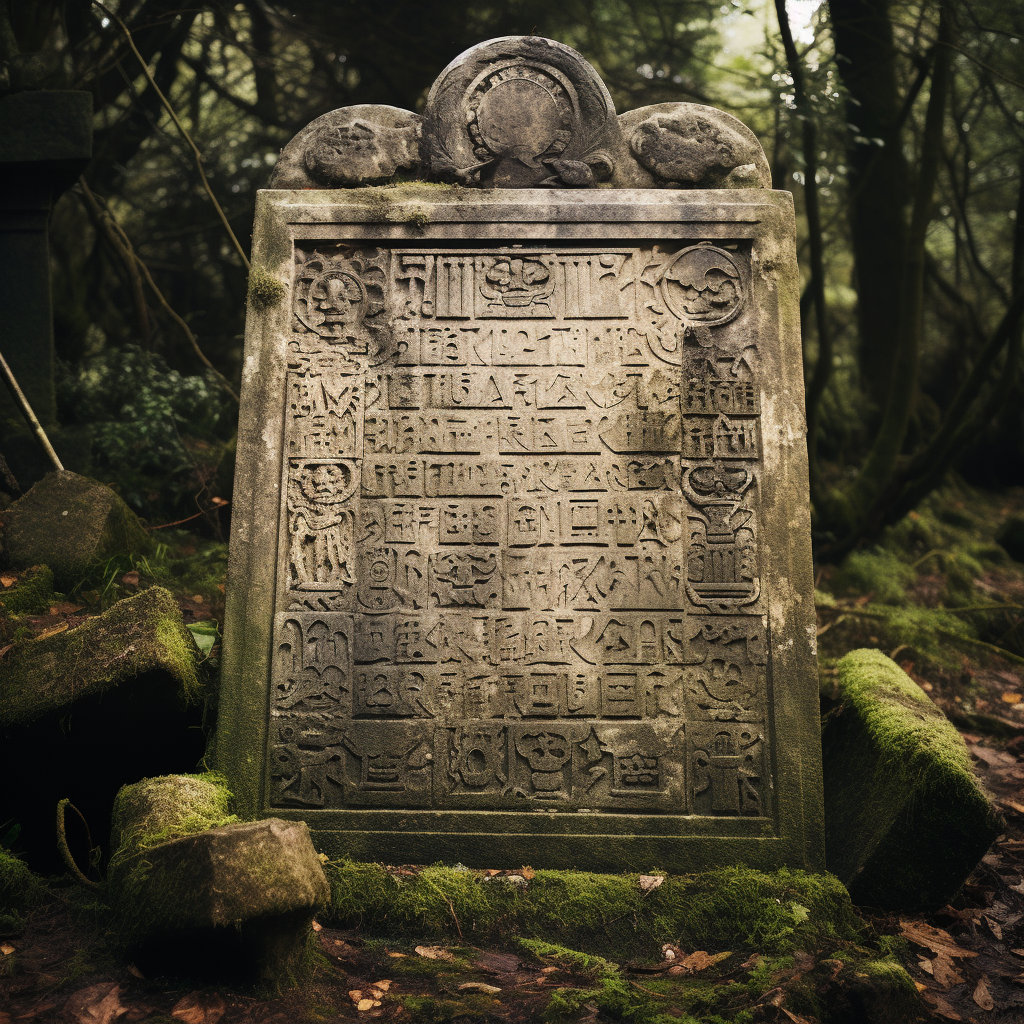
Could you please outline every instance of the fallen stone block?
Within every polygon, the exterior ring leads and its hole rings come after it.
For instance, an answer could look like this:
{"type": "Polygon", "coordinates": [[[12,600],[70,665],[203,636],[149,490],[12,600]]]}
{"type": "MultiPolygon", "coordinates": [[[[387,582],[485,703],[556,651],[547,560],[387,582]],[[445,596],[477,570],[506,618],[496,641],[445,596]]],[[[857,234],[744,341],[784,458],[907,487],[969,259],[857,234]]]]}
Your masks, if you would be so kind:
{"type": "Polygon", "coordinates": [[[950,901],[1002,828],[1002,820],[973,774],[969,754],[960,735],[930,698],[892,661],[877,650],[854,650],[840,661],[835,704],[825,716],[822,733],[827,867],[846,884],[856,904],[890,910],[925,910],[950,901]]]}
{"type": "Polygon", "coordinates": [[[52,569],[57,586],[66,589],[78,582],[92,566],[116,555],[149,550],[150,541],[138,518],[111,488],[76,473],[65,471],[48,474],[0,515],[0,535],[7,564],[16,570],[43,563],[52,569]]]}
{"type": "Polygon", "coordinates": [[[94,833],[105,834],[113,797],[126,780],[144,775],[192,769],[205,752],[205,738],[201,728],[205,691],[197,673],[200,654],[172,594],[161,588],[150,588],[122,601],[74,629],[15,643],[0,657],[0,736],[6,763],[17,772],[18,783],[0,788],[0,821],[18,821],[30,864],[39,871],[61,871],[64,865],[57,852],[54,815],[55,803],[66,796],[85,815],[94,833]]]}
{"type": "Polygon", "coordinates": [[[297,974],[306,951],[314,911],[329,900],[329,888],[305,823],[272,819],[234,824],[227,815],[229,796],[216,776],[176,776],[145,781],[120,791],[114,809],[111,840],[118,845],[110,863],[107,885],[117,919],[116,934],[144,973],[245,978],[249,980],[282,983],[297,974]]]}

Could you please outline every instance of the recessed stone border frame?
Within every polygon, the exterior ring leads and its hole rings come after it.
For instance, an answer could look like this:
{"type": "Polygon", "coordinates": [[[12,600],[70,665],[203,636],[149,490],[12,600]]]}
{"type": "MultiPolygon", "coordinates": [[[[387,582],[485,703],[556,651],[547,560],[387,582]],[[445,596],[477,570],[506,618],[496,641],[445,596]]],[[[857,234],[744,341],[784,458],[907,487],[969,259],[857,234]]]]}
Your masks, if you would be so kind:
{"type": "MultiPolygon", "coordinates": [[[[216,760],[236,796],[238,814],[306,820],[318,848],[330,856],[397,863],[460,862],[471,866],[693,871],[729,864],[823,868],[821,761],[794,218],[791,195],[767,190],[487,190],[410,182],[396,187],[260,192],[257,204],[253,264],[285,286],[282,302],[250,304],[247,321],[216,760]],[[666,278],[666,266],[684,269],[679,255],[688,249],[730,281],[738,300],[704,314],[691,305],[679,331],[649,334],[665,361],[684,371],[709,357],[722,381],[748,379],[758,422],[737,435],[727,414],[710,404],[688,434],[686,394],[679,398],[677,450],[694,445],[688,471],[708,469],[702,491],[685,472],[690,503],[676,519],[695,528],[677,608],[696,630],[687,642],[704,644],[705,675],[682,672],[683,704],[695,699],[700,710],[666,740],[675,704],[653,705],[654,741],[662,753],[677,743],[675,787],[662,785],[654,759],[592,786],[633,785],[630,810],[591,807],[573,796],[557,814],[541,800],[513,802],[508,791],[548,797],[558,782],[549,762],[505,768],[506,791],[475,810],[454,728],[446,790],[437,797],[441,767],[419,762],[419,798],[396,797],[384,786],[366,795],[351,772],[370,771],[367,742],[334,735],[338,756],[345,806],[315,806],[325,785],[322,772],[303,797],[299,783],[267,774],[271,750],[299,758],[302,738],[289,745],[267,731],[307,698],[273,672],[274,658],[292,650],[280,630],[325,606],[315,602],[367,575],[357,566],[319,556],[342,535],[312,531],[320,560],[311,569],[295,546],[288,491],[300,471],[316,475],[323,486],[343,486],[306,451],[289,450],[287,376],[317,344],[335,357],[392,366],[404,358],[396,344],[394,280],[385,266],[397,253],[446,254],[514,259],[516,247],[550,269],[549,254],[607,254],[607,273],[644,262],[655,321],[685,299],[686,273],[666,278]],[[692,563],[714,542],[713,498],[732,488],[734,514],[751,481],[719,444],[738,445],[756,477],[753,527],[756,531],[756,571],[732,587],[702,582],[692,563]],[[727,691],[706,685],[716,643],[737,645],[737,637],[758,683],[750,688],[745,712],[727,691]],[[743,764],[749,782],[716,797],[712,769],[743,764]],[[358,252],[383,252],[376,276],[358,252]]],[[[602,704],[602,732],[564,726],[583,771],[618,773],[612,720],[602,704]]],[[[361,610],[349,630],[364,633],[369,616],[389,609],[354,591],[361,610]]],[[[493,298],[494,303],[534,302],[541,315],[565,316],[547,307],[542,283],[524,298],[493,298]]],[[[360,418],[354,493],[359,494],[367,424],[360,418]]],[[[476,609],[503,606],[483,591],[461,596],[476,609]]],[[[494,725],[521,731],[525,719],[513,711],[494,725]]],[[[600,357],[611,366],[630,365],[626,348],[600,357]]],[[[361,700],[351,677],[339,687],[348,702],[361,700]]],[[[626,425],[646,438],[642,409],[626,425]]],[[[411,730],[420,712],[407,710],[399,729],[411,730]]],[[[636,439],[617,443],[620,451],[638,452],[636,439]]],[[[345,644],[367,644],[365,637],[347,636],[345,644]]],[[[653,449],[668,452],[664,436],[653,449]]]]}

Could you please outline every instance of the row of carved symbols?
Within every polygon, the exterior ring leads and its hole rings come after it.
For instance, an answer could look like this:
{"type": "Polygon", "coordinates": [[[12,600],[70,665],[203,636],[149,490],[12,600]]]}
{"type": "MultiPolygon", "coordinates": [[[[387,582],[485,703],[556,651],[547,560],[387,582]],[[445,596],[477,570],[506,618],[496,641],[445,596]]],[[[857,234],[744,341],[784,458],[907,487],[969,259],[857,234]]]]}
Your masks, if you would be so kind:
{"type": "Polygon", "coordinates": [[[459,499],[455,500],[362,499],[358,542],[361,546],[382,544],[492,544],[510,548],[560,546],[632,547],[637,545],[670,546],[683,536],[682,502],[677,494],[627,495],[569,496],[554,498],[459,499]]]}
{"type": "Polygon", "coordinates": [[[398,497],[536,497],[558,493],[645,492],[678,492],[680,487],[680,468],[678,456],[639,457],[627,460],[592,459],[567,456],[550,459],[428,458],[395,459],[363,458],[361,495],[365,498],[398,497]]]}
{"type": "Polygon", "coordinates": [[[341,712],[341,695],[353,693],[351,681],[359,666],[398,666],[407,673],[411,666],[441,666],[437,686],[450,668],[468,678],[475,674],[483,678],[496,667],[507,676],[528,675],[537,666],[564,666],[576,686],[577,673],[608,667],[645,667],[664,676],[671,666],[685,666],[688,693],[694,707],[721,721],[745,711],[744,702],[763,693],[764,670],[767,663],[765,625],[758,616],[649,616],[639,613],[580,615],[497,614],[493,613],[365,616],[333,613],[280,613],[275,628],[274,677],[278,684],[276,702],[286,709],[308,698],[300,696],[300,679],[327,679],[323,708],[341,712]]]}
{"type": "Polygon", "coordinates": [[[678,411],[627,410],[606,416],[588,415],[583,412],[553,412],[548,414],[474,415],[464,413],[381,412],[365,416],[364,455],[369,458],[399,454],[484,454],[593,455],[605,453],[630,454],[679,453],[681,446],[685,457],[757,458],[758,446],[756,420],[730,420],[723,415],[707,423],[705,417],[681,417],[678,411]]]}
{"type": "Polygon", "coordinates": [[[686,727],[673,723],[500,723],[472,721],[449,727],[393,722],[352,722],[339,727],[300,717],[273,720],[269,766],[273,805],[314,807],[379,806],[462,808],[517,808],[648,810],[715,816],[758,816],[765,813],[765,744],[763,731],[756,723],[686,727]]]}
{"type": "Polygon", "coordinates": [[[581,409],[608,409],[624,404],[639,409],[668,407],[668,411],[680,411],[675,406],[684,388],[683,374],[678,367],[657,367],[653,369],[601,366],[585,370],[574,367],[540,367],[529,369],[502,366],[486,368],[454,369],[434,368],[373,370],[366,375],[367,408],[374,410],[444,409],[518,412],[581,409]]]}
{"type": "Polygon", "coordinates": [[[636,315],[641,310],[670,315],[688,326],[705,329],[726,323],[735,317],[743,304],[744,291],[741,270],[731,253],[706,242],[669,254],[634,251],[550,253],[510,250],[488,255],[396,253],[397,312],[399,316],[444,319],[544,319],[618,318],[636,315]]]}

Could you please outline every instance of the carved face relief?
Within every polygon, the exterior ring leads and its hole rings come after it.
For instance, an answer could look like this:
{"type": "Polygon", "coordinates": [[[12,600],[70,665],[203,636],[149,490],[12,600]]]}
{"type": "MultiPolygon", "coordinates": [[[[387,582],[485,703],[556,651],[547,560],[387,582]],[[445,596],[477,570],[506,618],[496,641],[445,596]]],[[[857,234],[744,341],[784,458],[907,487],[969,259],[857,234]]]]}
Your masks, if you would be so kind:
{"type": "Polygon", "coordinates": [[[552,295],[554,284],[548,269],[540,260],[520,258],[485,258],[483,279],[480,285],[481,293],[493,306],[520,308],[542,303],[552,295]]]}
{"type": "Polygon", "coordinates": [[[301,322],[312,331],[326,337],[343,337],[351,332],[352,327],[361,323],[367,312],[367,290],[353,269],[340,262],[317,256],[302,266],[296,285],[296,314],[301,322]]]}
{"type": "Polygon", "coordinates": [[[351,468],[343,463],[311,463],[303,466],[299,479],[299,487],[303,496],[311,502],[322,505],[330,505],[340,503],[350,496],[354,488],[353,474],[351,468]]]}

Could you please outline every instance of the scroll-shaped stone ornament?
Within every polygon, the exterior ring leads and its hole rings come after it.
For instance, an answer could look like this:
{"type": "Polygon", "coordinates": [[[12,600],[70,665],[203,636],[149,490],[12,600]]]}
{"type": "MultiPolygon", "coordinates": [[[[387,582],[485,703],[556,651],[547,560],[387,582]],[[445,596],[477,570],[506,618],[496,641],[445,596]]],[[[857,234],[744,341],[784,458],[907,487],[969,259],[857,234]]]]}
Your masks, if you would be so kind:
{"type": "Polygon", "coordinates": [[[771,176],[765,156],[754,134],[735,117],[712,107],[685,103],[661,103],[616,116],[613,101],[598,73],[578,52],[561,43],[538,36],[512,36],[486,41],[464,52],[443,70],[430,89],[423,116],[386,105],[353,105],[324,114],[298,133],[283,150],[270,182],[270,188],[289,189],[352,187],[415,179],[489,188],[586,188],[604,186],[623,188],[771,188],[771,176]]]}

